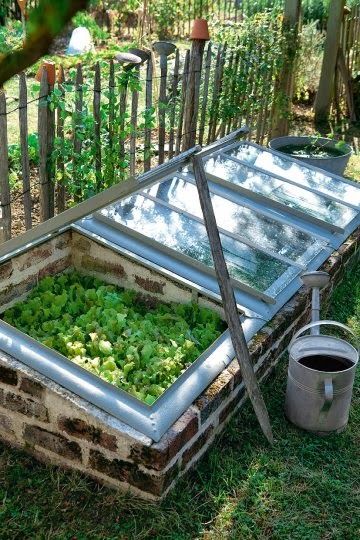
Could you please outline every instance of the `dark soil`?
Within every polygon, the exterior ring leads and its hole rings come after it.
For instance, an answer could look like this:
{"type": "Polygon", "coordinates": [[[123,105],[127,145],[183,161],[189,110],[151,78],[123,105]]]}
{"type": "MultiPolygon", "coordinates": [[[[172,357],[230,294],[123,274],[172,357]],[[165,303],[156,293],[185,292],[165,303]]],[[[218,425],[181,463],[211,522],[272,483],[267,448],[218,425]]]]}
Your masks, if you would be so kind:
{"type": "Polygon", "coordinates": [[[336,148],[313,144],[307,144],[299,145],[293,144],[289,144],[277,148],[278,151],[294,156],[298,157],[309,158],[324,158],[339,157],[344,155],[344,152],[336,148]]]}

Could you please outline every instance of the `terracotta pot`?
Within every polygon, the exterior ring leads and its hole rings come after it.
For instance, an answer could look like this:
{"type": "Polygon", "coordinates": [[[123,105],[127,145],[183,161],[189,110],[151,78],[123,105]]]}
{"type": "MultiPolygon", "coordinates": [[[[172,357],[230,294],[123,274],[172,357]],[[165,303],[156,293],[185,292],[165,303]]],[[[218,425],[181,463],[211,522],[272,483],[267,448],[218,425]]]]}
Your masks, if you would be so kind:
{"type": "Polygon", "coordinates": [[[25,13],[27,0],[17,0],[18,5],[22,14],[24,14],[25,13]]]}
{"type": "Polygon", "coordinates": [[[50,61],[44,61],[42,65],[39,68],[35,77],[37,81],[41,82],[42,72],[42,71],[45,67],[47,74],[48,84],[53,86],[55,84],[56,78],[56,67],[54,62],[50,61]]]}
{"type": "Polygon", "coordinates": [[[210,37],[207,20],[203,19],[195,19],[193,24],[192,31],[190,37],[190,39],[195,40],[208,40],[211,38],[210,37]]]}

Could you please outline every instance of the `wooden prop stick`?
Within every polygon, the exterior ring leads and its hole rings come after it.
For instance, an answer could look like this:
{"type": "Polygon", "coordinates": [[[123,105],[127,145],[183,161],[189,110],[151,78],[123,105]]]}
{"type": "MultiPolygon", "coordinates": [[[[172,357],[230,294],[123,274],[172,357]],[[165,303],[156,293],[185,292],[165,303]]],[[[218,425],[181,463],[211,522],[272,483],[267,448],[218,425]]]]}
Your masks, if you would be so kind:
{"type": "Polygon", "coordinates": [[[224,308],[225,314],[229,329],[236,357],[239,363],[243,380],[257,417],[263,432],[269,443],[273,444],[274,440],[267,409],[258,385],[252,366],[248,349],[236,305],[234,294],[223,253],[222,246],[211,200],[206,176],[201,157],[195,156],[192,159],[195,178],[204,220],[209,240],[216,273],[224,308]]]}

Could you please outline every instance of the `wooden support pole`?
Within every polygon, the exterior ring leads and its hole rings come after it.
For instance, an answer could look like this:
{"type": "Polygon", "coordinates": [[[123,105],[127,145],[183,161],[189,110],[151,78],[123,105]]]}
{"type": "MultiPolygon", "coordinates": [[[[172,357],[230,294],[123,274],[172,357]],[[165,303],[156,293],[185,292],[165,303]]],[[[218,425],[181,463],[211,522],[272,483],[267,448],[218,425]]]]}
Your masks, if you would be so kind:
{"type": "Polygon", "coordinates": [[[101,103],[101,75],[100,64],[98,61],[95,66],[94,86],[93,103],[94,125],[94,154],[95,168],[96,182],[97,190],[100,190],[102,186],[102,167],[101,144],[101,113],[100,109],[101,103]]]}
{"type": "Polygon", "coordinates": [[[283,26],[286,43],[284,54],[284,62],[278,79],[275,85],[275,91],[276,95],[272,115],[272,121],[271,138],[287,135],[289,128],[289,115],[290,117],[294,88],[294,73],[295,63],[298,41],[298,33],[301,15],[301,0],[285,0],[283,26]]]}
{"type": "Polygon", "coordinates": [[[82,147],[82,137],[81,139],[83,108],[83,77],[82,66],[79,62],[77,68],[75,86],[75,113],[73,117],[73,180],[74,198],[75,202],[79,202],[82,197],[82,191],[81,180],[79,176],[78,165],[82,147]]]}
{"type": "Polygon", "coordinates": [[[0,209],[1,213],[0,218],[0,242],[3,242],[11,238],[11,203],[9,179],[8,147],[7,124],[6,96],[3,88],[0,88],[0,209]]]}
{"type": "MultiPolygon", "coordinates": [[[[151,54],[147,62],[146,77],[146,88],[145,105],[146,113],[149,117],[151,113],[153,105],[152,101],[153,99],[153,60],[151,54]]],[[[146,124],[144,136],[144,172],[148,171],[151,167],[151,126],[150,128],[147,122],[146,124]]]]}
{"type": "Polygon", "coordinates": [[[237,309],[236,302],[224,256],[218,229],[210,196],[206,175],[201,157],[195,155],[192,159],[195,178],[204,220],[208,236],[224,309],[236,357],[239,363],[243,380],[259,422],[265,436],[271,445],[274,442],[272,430],[266,406],[259,388],[252,366],[249,352],[237,309]]]}
{"type": "Polygon", "coordinates": [[[344,12],[344,8],[345,0],[331,0],[329,7],[329,15],[324,50],[324,54],[319,85],[314,105],[315,117],[315,122],[318,124],[326,123],[328,119],[333,95],[333,85],[335,73],[335,69],[338,56],[339,43],[344,12]]]}
{"type": "Polygon", "coordinates": [[[63,68],[60,64],[58,74],[58,89],[60,93],[57,110],[57,142],[59,149],[56,165],[58,178],[60,178],[57,183],[57,210],[59,214],[64,211],[66,207],[65,169],[64,159],[65,151],[64,123],[65,115],[65,92],[64,85],[65,77],[63,68]]]}
{"type": "Polygon", "coordinates": [[[203,19],[198,19],[194,21],[194,25],[191,36],[192,43],[190,55],[189,70],[185,107],[184,126],[184,133],[182,150],[184,151],[194,146],[196,140],[197,120],[198,116],[200,92],[201,74],[205,43],[209,38],[207,22],[203,19]]]}
{"type": "Polygon", "coordinates": [[[30,171],[28,147],[28,119],[27,96],[27,91],[26,74],[22,72],[19,78],[19,121],[20,135],[21,157],[22,182],[23,192],[23,200],[24,210],[25,226],[28,231],[32,226],[32,218],[31,211],[32,209],[30,187],[30,171]]]}
{"type": "Polygon", "coordinates": [[[49,172],[47,160],[48,156],[48,137],[49,133],[48,126],[48,101],[47,101],[49,93],[48,74],[46,69],[42,68],[41,82],[40,87],[40,96],[38,106],[38,126],[39,148],[39,170],[40,220],[45,221],[51,217],[49,180],[49,172]]]}

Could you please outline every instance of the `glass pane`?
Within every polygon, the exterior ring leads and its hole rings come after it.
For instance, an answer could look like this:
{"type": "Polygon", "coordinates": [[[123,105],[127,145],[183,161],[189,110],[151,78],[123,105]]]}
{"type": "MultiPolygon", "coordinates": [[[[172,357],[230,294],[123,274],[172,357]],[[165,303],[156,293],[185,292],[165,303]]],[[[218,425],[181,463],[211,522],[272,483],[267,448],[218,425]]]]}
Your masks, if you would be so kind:
{"type": "Polygon", "coordinates": [[[224,153],[231,155],[248,163],[296,182],[301,186],[308,187],[321,191],[322,193],[331,195],[351,204],[360,205],[360,188],[351,185],[333,178],[324,173],[315,171],[299,164],[295,162],[290,158],[280,156],[264,150],[245,144],[243,144],[224,153]]]}
{"type": "MultiPolygon", "coordinates": [[[[215,194],[211,194],[214,211],[219,227],[257,243],[263,247],[276,253],[287,257],[305,266],[315,255],[321,251],[323,244],[310,235],[291,226],[277,221],[251,209],[247,208],[215,194]]],[[[162,200],[196,216],[203,218],[196,185],[176,177],[161,184],[157,184],[148,190],[150,194],[162,200]]]]}
{"type": "MultiPolygon", "coordinates": [[[[167,208],[140,195],[134,195],[101,211],[104,215],[149,238],[192,258],[197,261],[213,269],[213,261],[205,227],[193,219],[167,208]]],[[[297,269],[230,238],[220,235],[229,272],[232,277],[260,291],[271,295],[275,295],[282,290],[297,273],[297,269]]]]}
{"type": "Polygon", "coordinates": [[[357,214],[355,210],[344,205],[308,191],[298,186],[290,184],[273,177],[268,174],[255,171],[244,165],[231,160],[223,156],[218,156],[215,158],[211,158],[206,161],[205,166],[206,171],[217,177],[224,179],[255,193],[260,194],[272,200],[286,205],[334,225],[341,227],[345,227],[357,214]]]}

